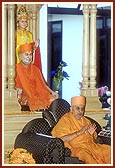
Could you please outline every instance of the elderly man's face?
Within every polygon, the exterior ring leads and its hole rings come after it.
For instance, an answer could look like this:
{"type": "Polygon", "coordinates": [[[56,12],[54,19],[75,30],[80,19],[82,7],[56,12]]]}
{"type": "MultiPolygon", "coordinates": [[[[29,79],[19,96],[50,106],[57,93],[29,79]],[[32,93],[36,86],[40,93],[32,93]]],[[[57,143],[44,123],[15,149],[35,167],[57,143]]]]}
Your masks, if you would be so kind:
{"type": "Polygon", "coordinates": [[[26,52],[22,54],[20,54],[21,61],[26,65],[30,64],[32,61],[32,52],[26,52]]]}
{"type": "Polygon", "coordinates": [[[72,112],[75,118],[80,119],[84,114],[85,110],[85,106],[83,105],[74,105],[76,106],[72,106],[72,112]]]}

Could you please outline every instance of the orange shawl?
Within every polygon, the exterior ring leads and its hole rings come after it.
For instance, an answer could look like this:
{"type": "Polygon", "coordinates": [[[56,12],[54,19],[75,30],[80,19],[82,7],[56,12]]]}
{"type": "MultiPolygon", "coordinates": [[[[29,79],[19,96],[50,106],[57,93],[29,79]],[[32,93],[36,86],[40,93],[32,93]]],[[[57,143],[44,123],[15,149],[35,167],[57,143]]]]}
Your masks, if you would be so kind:
{"type": "Polygon", "coordinates": [[[50,91],[48,89],[44,79],[39,69],[35,65],[31,64],[27,67],[29,68],[24,67],[24,66],[21,61],[20,63],[16,64],[16,76],[15,80],[16,84],[16,88],[21,88],[23,92],[22,95],[27,96],[28,102],[28,104],[30,108],[30,110],[43,109],[47,108],[50,104],[50,91]]]}

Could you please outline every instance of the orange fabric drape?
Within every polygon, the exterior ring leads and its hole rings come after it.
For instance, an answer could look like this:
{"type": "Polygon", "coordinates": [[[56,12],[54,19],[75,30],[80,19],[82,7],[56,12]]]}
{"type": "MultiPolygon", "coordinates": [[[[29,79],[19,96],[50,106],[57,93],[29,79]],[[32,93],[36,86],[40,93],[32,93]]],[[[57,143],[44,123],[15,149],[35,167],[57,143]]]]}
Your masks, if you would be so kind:
{"type": "Polygon", "coordinates": [[[28,100],[28,104],[30,108],[30,110],[44,109],[48,107],[50,104],[50,91],[48,89],[44,79],[39,69],[35,65],[31,64],[26,69],[22,63],[21,61],[20,63],[16,64],[16,76],[15,80],[16,84],[16,88],[21,88],[23,92],[22,95],[22,96],[26,96],[28,100]]]}

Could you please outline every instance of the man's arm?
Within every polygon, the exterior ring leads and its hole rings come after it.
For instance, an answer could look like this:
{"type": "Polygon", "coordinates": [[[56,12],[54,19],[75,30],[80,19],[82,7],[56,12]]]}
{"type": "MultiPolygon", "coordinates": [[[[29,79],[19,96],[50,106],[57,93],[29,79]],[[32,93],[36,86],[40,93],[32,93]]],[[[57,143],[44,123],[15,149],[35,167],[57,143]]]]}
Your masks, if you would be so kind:
{"type": "Polygon", "coordinates": [[[66,135],[60,138],[64,141],[69,141],[76,137],[81,135],[82,134],[87,130],[89,125],[88,124],[84,126],[83,125],[82,129],[71,134],[67,135],[66,135]]]}

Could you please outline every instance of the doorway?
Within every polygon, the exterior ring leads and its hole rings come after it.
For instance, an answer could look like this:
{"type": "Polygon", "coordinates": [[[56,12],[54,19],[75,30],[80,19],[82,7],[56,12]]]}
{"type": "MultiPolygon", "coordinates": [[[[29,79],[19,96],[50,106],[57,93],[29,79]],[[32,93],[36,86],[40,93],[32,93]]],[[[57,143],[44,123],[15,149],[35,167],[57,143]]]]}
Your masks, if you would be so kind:
{"type": "MultiPolygon", "coordinates": [[[[48,22],[48,74],[52,71],[57,69],[57,68],[59,64],[62,60],[62,21],[51,21],[53,22],[48,22]]],[[[48,77],[48,84],[52,90],[54,90],[54,86],[52,77],[49,74],[48,77]]],[[[60,93],[60,98],[62,94],[62,91],[61,86],[59,91],[60,93]]]]}
{"type": "Polygon", "coordinates": [[[109,87],[110,90],[111,86],[111,28],[110,23],[111,19],[107,17],[100,17],[102,18],[98,18],[98,20],[100,19],[102,24],[103,25],[99,27],[99,30],[97,27],[97,68],[98,66],[97,71],[97,87],[105,86],[105,85],[109,87]]]}

